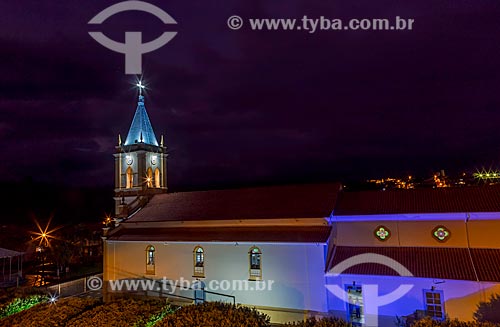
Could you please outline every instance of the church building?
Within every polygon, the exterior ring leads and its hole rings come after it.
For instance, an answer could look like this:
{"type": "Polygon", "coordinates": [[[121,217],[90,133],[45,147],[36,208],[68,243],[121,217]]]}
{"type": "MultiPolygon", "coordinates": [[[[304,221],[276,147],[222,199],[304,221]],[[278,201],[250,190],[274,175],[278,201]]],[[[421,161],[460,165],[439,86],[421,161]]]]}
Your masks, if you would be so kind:
{"type": "Polygon", "coordinates": [[[290,185],[176,193],[167,192],[167,149],[162,135],[158,143],[146,110],[144,97],[141,93],[125,143],[120,138],[115,155],[115,180],[116,226],[104,236],[104,276],[106,297],[116,291],[110,288],[110,282],[129,279],[149,279],[162,283],[182,280],[199,281],[202,288],[169,291],[154,289],[143,292],[151,296],[164,296],[178,302],[227,301],[252,306],[270,315],[274,322],[299,320],[308,315],[335,315],[361,326],[368,325],[375,311],[380,326],[393,325],[396,317],[427,315],[439,320],[447,316],[470,321],[479,302],[500,291],[500,186],[441,189],[347,192],[337,183],[290,185]],[[407,291],[387,303],[372,303],[374,284],[381,298],[403,285],[410,285],[407,291]],[[332,291],[332,284],[342,288],[341,296],[332,291]],[[359,262],[348,266],[350,258],[361,258],[359,262]],[[384,257],[388,263],[371,259],[384,257]]]}

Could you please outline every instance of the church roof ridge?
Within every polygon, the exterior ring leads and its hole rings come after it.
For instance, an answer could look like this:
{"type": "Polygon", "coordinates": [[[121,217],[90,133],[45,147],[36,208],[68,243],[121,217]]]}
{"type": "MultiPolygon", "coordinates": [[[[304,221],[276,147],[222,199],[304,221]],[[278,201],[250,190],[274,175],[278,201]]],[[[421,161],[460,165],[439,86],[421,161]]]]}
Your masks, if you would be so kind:
{"type": "Polygon", "coordinates": [[[227,191],[230,192],[236,191],[255,190],[264,189],[291,188],[307,186],[332,186],[332,185],[341,189],[341,182],[308,182],[306,183],[294,183],[276,184],[256,185],[244,186],[226,187],[207,189],[195,189],[182,191],[178,191],[170,192],[164,195],[184,194],[189,193],[216,192],[223,192],[227,191]]]}
{"type": "Polygon", "coordinates": [[[329,217],[334,209],[336,199],[341,187],[340,183],[305,184],[266,186],[235,189],[183,192],[160,194],[154,196],[145,207],[127,221],[131,222],[152,221],[213,220],[250,219],[294,218],[314,218],[329,217]]]}

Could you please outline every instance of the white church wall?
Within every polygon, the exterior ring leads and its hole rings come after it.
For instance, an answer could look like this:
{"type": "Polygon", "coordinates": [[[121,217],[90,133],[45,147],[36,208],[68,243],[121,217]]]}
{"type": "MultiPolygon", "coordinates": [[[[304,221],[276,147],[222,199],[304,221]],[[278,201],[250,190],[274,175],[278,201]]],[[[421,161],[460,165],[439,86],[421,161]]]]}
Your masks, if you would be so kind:
{"type": "MultiPolygon", "coordinates": [[[[410,284],[415,286],[405,295],[399,299],[385,306],[379,307],[379,325],[383,326],[385,322],[392,325],[395,320],[396,316],[406,316],[412,314],[417,310],[425,310],[424,295],[423,290],[428,290],[433,287],[437,290],[443,292],[445,312],[450,318],[457,318],[465,321],[469,321],[473,320],[473,315],[480,301],[487,301],[492,294],[500,294],[500,283],[494,283],[478,282],[472,281],[446,280],[423,278],[384,276],[354,275],[343,275],[336,277],[327,277],[327,284],[332,285],[338,285],[344,288],[348,285],[353,285],[353,281],[357,285],[362,287],[368,285],[378,285],[379,296],[391,293],[399,286],[403,284],[410,284]]],[[[346,318],[346,303],[328,291],[328,306],[330,311],[343,318],[346,318]]]]}
{"type": "MultiPolygon", "coordinates": [[[[258,246],[262,252],[262,273],[263,281],[256,282],[248,281],[250,287],[264,284],[272,288],[263,291],[247,290],[214,290],[218,292],[235,296],[237,303],[249,304],[267,307],[273,307],[327,312],[326,295],[326,290],[324,286],[324,270],[325,246],[321,244],[306,244],[238,243],[195,243],[131,242],[107,241],[106,271],[104,276],[105,280],[114,280],[128,278],[148,277],[158,279],[165,277],[171,280],[194,280],[193,273],[193,251],[196,245],[203,246],[205,257],[205,278],[202,279],[210,290],[211,281],[219,282],[223,280],[249,281],[249,250],[253,246],[258,246]],[[146,275],[146,249],[148,244],[154,245],[156,258],[155,275],[146,275]]],[[[219,300],[224,299],[213,295],[207,295],[208,299],[219,300]]]]}

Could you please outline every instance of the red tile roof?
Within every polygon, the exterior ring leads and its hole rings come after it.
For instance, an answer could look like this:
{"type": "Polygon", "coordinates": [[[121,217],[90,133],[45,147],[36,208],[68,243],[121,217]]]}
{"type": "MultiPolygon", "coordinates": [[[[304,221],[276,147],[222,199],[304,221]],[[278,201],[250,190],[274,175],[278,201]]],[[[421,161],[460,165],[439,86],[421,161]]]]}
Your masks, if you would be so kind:
{"type": "Polygon", "coordinates": [[[324,243],[328,239],[331,230],[331,226],[275,226],[253,227],[220,227],[186,228],[128,228],[123,225],[111,233],[109,239],[113,240],[132,241],[155,241],[172,242],[176,241],[195,242],[227,241],[228,242],[260,242],[313,243],[324,243]]]}
{"type": "Polygon", "coordinates": [[[314,218],[329,217],[333,211],[338,193],[340,189],[340,184],[306,184],[300,185],[260,187],[240,189],[171,193],[155,195],[146,206],[130,218],[130,222],[149,221],[172,221],[217,220],[244,219],[273,218],[314,218]]]}
{"type": "Polygon", "coordinates": [[[479,280],[484,281],[500,281],[500,249],[472,249],[471,253],[475,267],[476,267],[479,280]]]}
{"type": "Polygon", "coordinates": [[[442,213],[465,212],[500,212],[500,185],[488,186],[453,188],[424,189],[404,190],[370,191],[352,192],[342,192],[339,196],[334,214],[338,216],[410,213],[442,213]]]}
{"type": "MultiPolygon", "coordinates": [[[[383,255],[393,259],[405,266],[415,277],[419,277],[439,279],[471,280],[475,281],[478,277],[480,281],[500,282],[500,249],[472,249],[470,256],[467,248],[436,248],[414,247],[346,247],[340,246],[335,248],[333,258],[328,265],[327,271],[329,271],[335,266],[344,260],[359,254],[372,253],[383,255]],[[477,273],[477,278],[474,269],[477,273]]],[[[343,274],[377,275],[397,276],[396,272],[390,268],[380,264],[367,263],[354,266],[346,270],[343,274]]]]}

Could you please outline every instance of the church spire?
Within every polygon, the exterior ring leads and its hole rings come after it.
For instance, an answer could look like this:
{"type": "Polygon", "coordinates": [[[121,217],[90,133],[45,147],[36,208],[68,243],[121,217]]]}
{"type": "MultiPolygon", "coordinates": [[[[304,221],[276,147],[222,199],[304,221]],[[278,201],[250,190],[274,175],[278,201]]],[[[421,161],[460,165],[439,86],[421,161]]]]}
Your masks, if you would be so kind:
{"type": "Polygon", "coordinates": [[[145,95],[144,92],[145,88],[142,82],[137,79],[138,97],[138,101],[134,116],[127,135],[126,139],[119,136],[118,143],[120,144],[116,147],[115,160],[115,213],[120,220],[125,219],[141,208],[147,199],[153,195],[167,192],[167,149],[162,140],[160,147],[155,135],[144,104],[145,95]]]}
{"type": "Polygon", "coordinates": [[[131,125],[126,139],[124,145],[130,145],[134,144],[141,143],[158,146],[158,142],[155,135],[150,121],[144,104],[144,96],[142,95],[142,91],[145,87],[140,80],[136,85],[139,90],[138,105],[131,125]]]}

